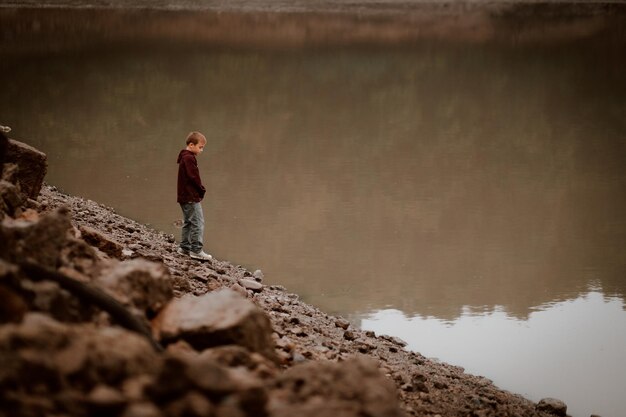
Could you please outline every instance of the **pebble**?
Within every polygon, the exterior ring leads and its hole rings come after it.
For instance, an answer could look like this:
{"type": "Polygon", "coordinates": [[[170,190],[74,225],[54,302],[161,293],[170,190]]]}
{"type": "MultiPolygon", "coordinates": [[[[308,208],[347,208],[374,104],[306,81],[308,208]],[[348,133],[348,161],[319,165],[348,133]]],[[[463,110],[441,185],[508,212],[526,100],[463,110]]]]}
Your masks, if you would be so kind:
{"type": "Polygon", "coordinates": [[[343,339],[349,340],[351,341],[356,340],[357,336],[356,335],[353,331],[347,330],[346,332],[345,330],[343,337],[345,338],[343,339]]]}
{"type": "Polygon", "coordinates": [[[341,318],[339,318],[335,321],[335,325],[345,330],[349,329],[350,323],[348,320],[341,318]]]}
{"type": "Polygon", "coordinates": [[[240,280],[239,279],[239,284],[245,288],[253,291],[258,292],[262,290],[263,286],[262,284],[256,281],[249,279],[245,278],[240,280]]]}
{"type": "Polygon", "coordinates": [[[247,297],[247,290],[239,284],[235,283],[230,288],[240,294],[245,297],[247,297]]]}
{"type": "Polygon", "coordinates": [[[261,282],[264,280],[264,275],[262,271],[263,270],[258,269],[254,271],[253,276],[256,281],[261,282]]]}

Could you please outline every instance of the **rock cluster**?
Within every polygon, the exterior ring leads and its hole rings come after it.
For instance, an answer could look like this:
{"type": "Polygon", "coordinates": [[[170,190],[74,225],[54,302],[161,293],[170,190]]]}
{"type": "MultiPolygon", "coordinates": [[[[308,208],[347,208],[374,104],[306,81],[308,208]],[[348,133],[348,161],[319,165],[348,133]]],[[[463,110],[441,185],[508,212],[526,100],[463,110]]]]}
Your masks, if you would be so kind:
{"type": "MultiPolygon", "coordinates": [[[[112,217],[102,219],[100,228],[79,221],[95,214],[93,210],[57,205],[39,194],[47,167],[45,155],[25,144],[5,138],[1,132],[0,165],[3,174],[0,189],[0,372],[0,415],[40,416],[45,415],[152,417],[205,416],[263,416],[324,415],[339,410],[346,416],[372,415],[393,417],[402,415],[392,383],[383,376],[374,361],[361,358],[333,364],[309,363],[291,373],[281,371],[288,361],[277,353],[270,317],[250,299],[264,289],[262,271],[226,277],[226,269],[215,262],[210,270],[189,263],[169,268],[160,250],[146,240],[123,237],[139,235],[143,228],[123,220],[121,228],[112,217]],[[299,380],[309,381],[310,393],[304,394],[299,380]],[[202,284],[202,290],[195,289],[191,281],[202,284]]],[[[174,238],[162,235],[164,241],[173,244],[174,238]]]]}
{"type": "Polygon", "coordinates": [[[535,403],[496,388],[488,379],[465,374],[462,368],[428,360],[418,353],[406,351],[402,340],[357,329],[346,319],[330,316],[303,302],[280,285],[268,285],[262,271],[249,272],[243,267],[219,260],[201,263],[176,254],[175,238],[116,214],[114,210],[95,202],[62,194],[56,188],[40,184],[46,169],[45,155],[21,143],[7,140],[0,131],[0,221],[0,417],[52,415],[146,417],[208,416],[215,417],[263,416],[272,417],[294,416],[393,417],[406,415],[459,416],[559,416],[566,411],[556,402],[535,403]]]}

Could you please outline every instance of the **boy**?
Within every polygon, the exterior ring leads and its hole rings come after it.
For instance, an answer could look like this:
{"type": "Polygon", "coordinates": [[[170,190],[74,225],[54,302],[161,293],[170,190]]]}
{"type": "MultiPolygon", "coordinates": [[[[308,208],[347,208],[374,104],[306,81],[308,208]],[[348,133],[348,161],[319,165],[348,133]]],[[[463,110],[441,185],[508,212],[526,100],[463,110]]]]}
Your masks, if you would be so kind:
{"type": "Polygon", "coordinates": [[[186,139],[186,148],[180,151],[177,161],[179,166],[177,188],[177,201],[181,206],[183,213],[182,239],[177,252],[182,255],[188,255],[195,260],[207,261],[212,259],[211,255],[206,253],[202,250],[203,242],[204,221],[202,208],[200,202],[204,197],[206,190],[202,184],[196,158],[203,150],[207,142],[205,136],[198,132],[191,132],[186,139]]]}

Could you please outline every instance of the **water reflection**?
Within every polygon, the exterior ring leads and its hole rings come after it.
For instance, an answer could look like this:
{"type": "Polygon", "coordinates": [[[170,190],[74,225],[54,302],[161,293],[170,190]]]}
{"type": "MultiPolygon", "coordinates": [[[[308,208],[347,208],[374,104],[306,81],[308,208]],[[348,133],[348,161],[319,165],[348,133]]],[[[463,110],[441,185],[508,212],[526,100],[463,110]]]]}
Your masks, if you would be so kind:
{"type": "Polygon", "coordinates": [[[177,234],[172,222],[180,216],[174,200],[175,159],[181,140],[191,128],[206,132],[211,142],[200,160],[209,192],[206,207],[208,248],[219,256],[264,269],[271,281],[283,283],[324,309],[345,314],[393,306],[409,314],[419,313],[454,320],[465,306],[502,306],[511,316],[527,317],[533,306],[578,296],[591,281],[600,281],[606,293],[621,296],[625,293],[626,179],[625,167],[626,80],[615,68],[624,64],[624,57],[598,47],[531,50],[488,46],[471,49],[449,45],[419,45],[400,49],[342,49],[267,52],[156,48],[65,52],[17,57],[0,62],[0,76],[13,81],[1,90],[4,123],[50,155],[50,181],[69,191],[116,207],[123,213],[177,234]]]}
{"type": "Polygon", "coordinates": [[[411,349],[453,364],[461,365],[470,373],[488,375],[496,385],[521,394],[536,401],[547,396],[559,398],[567,403],[569,416],[587,416],[594,414],[613,416],[622,415],[626,407],[626,400],[622,394],[626,381],[626,316],[623,299],[608,296],[598,291],[591,291],[574,300],[552,303],[540,307],[525,320],[519,320],[509,316],[498,306],[492,313],[476,314],[465,309],[459,318],[449,322],[432,317],[408,316],[396,309],[382,310],[369,315],[360,322],[363,328],[382,334],[389,334],[403,338],[411,349]],[[614,323],[610,327],[604,323],[614,323]]]}

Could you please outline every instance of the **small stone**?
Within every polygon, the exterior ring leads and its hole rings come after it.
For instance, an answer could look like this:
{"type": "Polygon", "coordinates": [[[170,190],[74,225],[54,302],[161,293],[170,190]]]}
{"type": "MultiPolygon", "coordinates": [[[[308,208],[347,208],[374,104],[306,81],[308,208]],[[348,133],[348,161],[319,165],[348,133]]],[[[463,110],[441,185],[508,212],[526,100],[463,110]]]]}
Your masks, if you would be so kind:
{"type": "Polygon", "coordinates": [[[98,230],[87,226],[80,225],[79,228],[82,238],[89,244],[97,248],[111,257],[121,258],[123,254],[123,246],[113,238],[98,230]]]}
{"type": "Polygon", "coordinates": [[[237,283],[234,283],[230,288],[234,291],[240,294],[245,297],[247,297],[247,290],[242,286],[237,283]]]}
{"type": "Polygon", "coordinates": [[[149,402],[141,402],[137,403],[134,403],[128,406],[122,415],[122,417],[162,417],[163,415],[159,409],[153,403],[149,402]]]}
{"type": "Polygon", "coordinates": [[[429,390],[425,383],[421,381],[414,382],[414,387],[419,391],[424,393],[428,393],[429,391],[429,390]]]}
{"type": "Polygon", "coordinates": [[[294,334],[298,336],[306,336],[307,334],[308,333],[304,332],[302,328],[297,326],[292,328],[289,331],[294,334]]]}
{"type": "Polygon", "coordinates": [[[536,407],[538,411],[546,412],[553,415],[565,417],[566,416],[567,406],[563,401],[553,398],[545,398],[540,400],[536,407]]]}
{"type": "Polygon", "coordinates": [[[251,290],[255,292],[259,292],[263,289],[263,285],[260,283],[256,281],[249,279],[246,278],[239,280],[239,284],[245,288],[251,290]]]}
{"type": "Polygon", "coordinates": [[[262,271],[263,270],[258,269],[254,271],[253,275],[254,279],[258,282],[262,282],[264,279],[264,275],[262,271]]]}
{"type": "Polygon", "coordinates": [[[444,382],[440,381],[435,381],[434,384],[435,388],[440,389],[446,389],[448,388],[448,384],[444,382]]]}
{"type": "Polygon", "coordinates": [[[349,329],[350,323],[349,321],[342,318],[338,318],[335,322],[335,324],[336,326],[345,330],[349,329]]]}
{"type": "Polygon", "coordinates": [[[384,340],[386,340],[399,346],[403,347],[407,345],[407,343],[401,339],[397,337],[393,337],[388,335],[381,335],[380,338],[384,340]]]}
{"type": "Polygon", "coordinates": [[[113,407],[118,407],[125,403],[125,399],[121,392],[109,386],[101,384],[97,386],[89,393],[88,398],[89,402],[94,405],[105,408],[113,407]]]}
{"type": "Polygon", "coordinates": [[[349,331],[345,331],[343,336],[344,338],[345,339],[351,341],[356,340],[357,336],[356,335],[353,331],[347,330],[349,331]]]}

